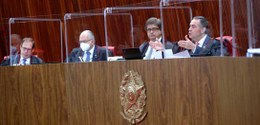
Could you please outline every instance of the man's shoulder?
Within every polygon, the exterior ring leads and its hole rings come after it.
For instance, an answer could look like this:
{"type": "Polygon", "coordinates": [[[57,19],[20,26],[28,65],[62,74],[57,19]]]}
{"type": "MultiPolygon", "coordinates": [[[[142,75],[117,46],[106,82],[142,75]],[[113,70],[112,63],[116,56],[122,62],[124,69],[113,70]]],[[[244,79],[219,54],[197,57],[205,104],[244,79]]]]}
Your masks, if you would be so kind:
{"type": "Polygon", "coordinates": [[[106,51],[106,48],[100,47],[102,46],[95,45],[95,50],[102,51],[102,52],[106,51]]]}
{"type": "Polygon", "coordinates": [[[204,41],[209,42],[207,41],[211,41],[212,42],[216,40],[216,39],[213,38],[208,35],[207,35],[204,41]]]}
{"type": "Polygon", "coordinates": [[[73,47],[72,52],[76,52],[81,51],[81,48],[79,47],[75,48],[74,49],[73,47]]]}
{"type": "Polygon", "coordinates": [[[167,40],[165,40],[165,48],[167,49],[171,49],[174,45],[171,41],[167,40]]]}
{"type": "Polygon", "coordinates": [[[43,60],[40,58],[33,55],[31,56],[32,62],[33,63],[38,64],[39,63],[43,63],[43,60]]]}
{"type": "Polygon", "coordinates": [[[10,65],[10,56],[8,57],[3,60],[2,61],[0,65],[2,66],[6,66],[10,65]]]}
{"type": "Polygon", "coordinates": [[[146,41],[142,43],[139,48],[142,49],[148,47],[149,43],[150,42],[146,41]]]}
{"type": "Polygon", "coordinates": [[[7,56],[4,60],[14,60],[20,57],[19,56],[18,54],[16,55],[11,55],[7,56]]]}
{"type": "Polygon", "coordinates": [[[206,41],[210,43],[212,45],[219,45],[220,43],[220,41],[216,39],[209,36],[207,36],[206,41]]]}
{"type": "Polygon", "coordinates": [[[79,47],[77,48],[73,48],[70,54],[68,55],[71,56],[75,56],[83,52],[81,48],[79,47]]]}
{"type": "Polygon", "coordinates": [[[144,41],[140,46],[144,45],[148,45],[150,43],[148,41],[144,41]]]}
{"type": "MultiPolygon", "coordinates": [[[[95,53],[98,54],[106,54],[106,48],[104,47],[100,47],[102,46],[95,45],[95,53]]],[[[113,51],[115,50],[109,49],[108,48],[108,52],[109,56],[113,56],[113,51]]]]}

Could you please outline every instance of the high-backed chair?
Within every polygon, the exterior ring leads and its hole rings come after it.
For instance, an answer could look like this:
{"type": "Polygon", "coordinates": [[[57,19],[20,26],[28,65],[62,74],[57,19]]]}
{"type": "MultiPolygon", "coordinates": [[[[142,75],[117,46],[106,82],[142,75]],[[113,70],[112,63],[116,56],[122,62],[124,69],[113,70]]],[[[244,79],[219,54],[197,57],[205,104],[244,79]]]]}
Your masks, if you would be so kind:
{"type": "MultiPolygon", "coordinates": [[[[113,53],[111,54],[116,55],[115,51],[115,47],[113,46],[108,46],[108,49],[113,53]]],[[[106,46],[102,46],[102,48],[106,48],[106,46]]]]}
{"type": "MultiPolygon", "coordinates": [[[[237,47],[232,45],[232,36],[223,36],[223,45],[227,47],[227,50],[230,56],[234,55],[233,54],[232,48],[233,50],[233,48],[238,49],[237,47]]],[[[220,41],[221,38],[219,37],[215,38],[220,41]]],[[[239,55],[237,50],[236,56],[238,56],[239,55]]]]}

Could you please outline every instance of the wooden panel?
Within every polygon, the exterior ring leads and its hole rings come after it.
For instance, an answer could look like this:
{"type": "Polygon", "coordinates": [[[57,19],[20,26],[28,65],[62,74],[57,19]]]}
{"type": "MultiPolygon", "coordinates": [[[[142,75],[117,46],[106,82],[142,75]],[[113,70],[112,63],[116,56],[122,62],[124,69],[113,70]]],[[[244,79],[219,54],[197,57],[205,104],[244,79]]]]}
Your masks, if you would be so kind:
{"type": "Polygon", "coordinates": [[[1,95],[6,95],[1,97],[1,120],[0,124],[5,125],[16,125],[21,124],[27,125],[31,124],[32,125],[39,124],[43,125],[47,124],[60,125],[64,125],[68,124],[68,115],[66,111],[67,105],[66,92],[64,82],[64,74],[61,70],[61,67],[58,65],[54,66],[50,66],[45,65],[44,67],[39,66],[21,67],[5,67],[1,68],[1,95]],[[59,73],[55,72],[59,70],[59,73]]]}
{"type": "Polygon", "coordinates": [[[155,124],[186,125],[190,124],[201,125],[260,125],[259,115],[260,117],[260,88],[258,75],[260,72],[260,67],[259,58],[194,58],[192,59],[158,60],[151,60],[143,61],[139,60],[119,62],[103,62],[44,65],[40,65],[20,67],[0,67],[0,95],[0,124],[7,125],[32,125],[36,124],[43,125],[47,124],[52,125],[63,124],[61,125],[104,124],[128,124],[120,114],[121,108],[119,96],[119,87],[124,74],[129,70],[135,70],[141,75],[146,87],[147,100],[146,107],[148,114],[144,121],[139,124],[148,125],[155,124]]]}

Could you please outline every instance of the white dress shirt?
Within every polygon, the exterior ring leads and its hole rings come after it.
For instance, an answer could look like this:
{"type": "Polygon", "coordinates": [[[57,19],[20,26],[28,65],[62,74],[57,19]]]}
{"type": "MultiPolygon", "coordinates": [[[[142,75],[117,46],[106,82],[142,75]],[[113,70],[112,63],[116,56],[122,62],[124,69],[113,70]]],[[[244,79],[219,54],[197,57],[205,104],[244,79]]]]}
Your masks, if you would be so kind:
{"type": "MultiPolygon", "coordinates": [[[[208,35],[205,35],[203,38],[198,41],[198,45],[196,46],[203,47],[203,45],[205,41],[205,40],[208,35]]],[[[197,47],[193,50],[193,54],[195,52],[197,47]]]]}
{"type": "MultiPolygon", "coordinates": [[[[23,59],[25,59],[21,56],[19,63],[19,65],[25,65],[23,63],[23,59]]],[[[30,58],[27,58],[25,64],[26,65],[30,65],[30,58]]]]}
{"type": "MultiPolygon", "coordinates": [[[[162,58],[161,54],[162,56],[162,51],[158,51],[154,49],[149,45],[147,50],[145,54],[145,57],[142,59],[157,59],[162,58]]],[[[156,41],[154,42],[160,42],[161,41],[161,37],[156,41]]]]}

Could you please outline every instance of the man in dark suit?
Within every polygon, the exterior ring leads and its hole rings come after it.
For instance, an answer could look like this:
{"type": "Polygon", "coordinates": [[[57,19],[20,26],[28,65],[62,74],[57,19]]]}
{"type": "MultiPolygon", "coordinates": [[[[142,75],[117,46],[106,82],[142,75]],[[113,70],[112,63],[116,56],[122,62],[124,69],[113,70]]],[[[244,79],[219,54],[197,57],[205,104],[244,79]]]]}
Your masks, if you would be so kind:
{"type": "MultiPolygon", "coordinates": [[[[217,39],[213,39],[209,36],[210,34],[210,30],[209,23],[206,18],[205,18],[202,16],[197,16],[193,18],[194,19],[190,22],[190,26],[188,31],[188,35],[185,36],[185,40],[180,40],[178,43],[179,46],[190,51],[191,55],[212,56],[218,56],[221,54],[220,41],[215,40],[217,39]]],[[[227,49],[224,45],[223,51],[224,55],[228,55],[227,49]]]]}
{"type": "Polygon", "coordinates": [[[35,47],[35,46],[34,42],[32,38],[24,38],[21,43],[20,46],[20,54],[16,53],[18,54],[12,55],[5,60],[1,63],[2,66],[15,65],[23,65],[38,64],[43,63],[42,59],[41,59],[37,57],[32,55],[33,51],[35,47]]]}
{"type": "Polygon", "coordinates": [[[157,18],[153,17],[152,17],[147,20],[145,25],[145,29],[147,33],[147,35],[149,39],[149,41],[147,41],[142,44],[141,44],[139,48],[142,54],[144,60],[145,59],[152,59],[156,58],[154,54],[160,52],[162,56],[160,57],[164,58],[164,55],[163,50],[166,49],[172,49],[174,54],[178,52],[178,45],[176,44],[174,44],[168,41],[165,41],[165,47],[163,47],[162,37],[161,24],[161,20],[157,18]]]}
{"type": "MultiPolygon", "coordinates": [[[[103,61],[107,61],[106,49],[101,47],[97,45],[95,45],[95,38],[93,32],[89,30],[85,30],[80,34],[79,39],[80,47],[76,48],[73,49],[66,60],[68,62],[86,62],[103,61]]],[[[112,52],[110,51],[108,51],[110,57],[112,54],[112,52]]]]}

